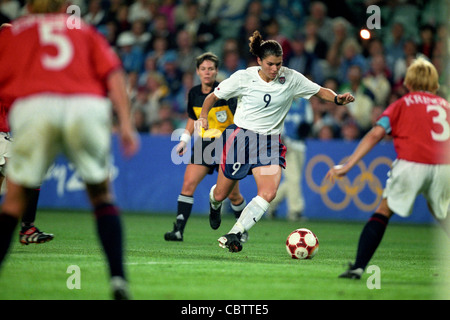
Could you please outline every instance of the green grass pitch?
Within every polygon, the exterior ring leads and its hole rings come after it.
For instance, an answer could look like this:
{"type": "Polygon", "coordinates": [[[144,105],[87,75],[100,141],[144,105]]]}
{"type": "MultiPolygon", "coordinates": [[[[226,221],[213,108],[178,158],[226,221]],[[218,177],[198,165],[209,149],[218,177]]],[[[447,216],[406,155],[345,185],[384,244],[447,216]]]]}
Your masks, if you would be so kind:
{"type": "MultiPolygon", "coordinates": [[[[354,258],[358,239],[364,223],[308,220],[304,222],[293,222],[263,219],[250,230],[250,240],[239,253],[231,253],[218,246],[217,239],[231,228],[234,221],[230,214],[223,217],[222,226],[216,231],[210,229],[207,216],[192,214],[186,229],[184,242],[166,242],[163,237],[165,232],[171,230],[175,214],[141,214],[123,213],[123,220],[126,243],[126,266],[133,298],[137,300],[308,300],[425,299],[449,299],[448,278],[441,264],[448,257],[448,253],[437,250],[434,244],[436,235],[444,241],[448,241],[441,229],[434,225],[410,225],[390,223],[383,241],[370,264],[379,266],[379,288],[370,289],[367,285],[373,274],[366,272],[361,280],[338,279],[338,275],[345,270],[346,264],[354,258]],[[293,230],[302,227],[310,228],[319,237],[320,248],[313,260],[294,260],[289,257],[285,248],[286,237],[293,230]]],[[[95,231],[94,218],[88,212],[63,212],[41,211],[37,217],[37,226],[44,230],[55,234],[55,239],[49,243],[24,246],[19,243],[16,234],[8,257],[0,270],[0,300],[19,299],[98,300],[110,298],[107,270],[95,231]],[[71,275],[67,268],[73,265],[80,267],[80,289],[69,289],[66,282],[71,275]]]]}

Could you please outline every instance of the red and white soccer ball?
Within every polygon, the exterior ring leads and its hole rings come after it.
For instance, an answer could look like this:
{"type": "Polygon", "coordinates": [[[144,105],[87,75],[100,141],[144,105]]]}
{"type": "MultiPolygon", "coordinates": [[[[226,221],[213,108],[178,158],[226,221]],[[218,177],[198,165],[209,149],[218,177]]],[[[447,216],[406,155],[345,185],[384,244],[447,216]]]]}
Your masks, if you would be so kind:
{"type": "Polygon", "coordinates": [[[319,243],[317,236],[310,230],[305,228],[301,228],[295,230],[288,235],[286,242],[286,248],[289,255],[294,259],[312,259],[317,252],[318,251],[319,243]]]}

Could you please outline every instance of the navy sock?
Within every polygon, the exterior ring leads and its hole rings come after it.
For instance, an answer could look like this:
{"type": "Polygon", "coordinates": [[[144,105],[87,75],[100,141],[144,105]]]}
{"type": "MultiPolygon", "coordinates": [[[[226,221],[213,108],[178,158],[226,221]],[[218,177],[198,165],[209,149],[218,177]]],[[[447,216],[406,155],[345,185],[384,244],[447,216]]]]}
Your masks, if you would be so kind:
{"type": "Polygon", "coordinates": [[[122,230],[121,222],[118,208],[112,204],[103,204],[95,207],[95,213],[97,225],[97,231],[106,256],[108,261],[111,277],[118,276],[125,278],[123,263],[123,253],[122,230]]]}
{"type": "Polygon", "coordinates": [[[374,213],[364,227],[360,236],[357,253],[356,260],[353,266],[353,269],[361,268],[364,270],[378,247],[381,241],[387,226],[389,220],[390,219],[383,215],[378,213],[374,213]]]}
{"type": "Polygon", "coordinates": [[[176,221],[176,225],[178,230],[182,233],[184,232],[184,229],[189,218],[191,213],[194,200],[192,196],[187,196],[180,194],[178,198],[177,214],[176,221]]]}
{"type": "Polygon", "coordinates": [[[27,204],[22,219],[22,227],[27,228],[34,226],[34,223],[36,216],[38,200],[39,200],[40,188],[31,188],[33,189],[28,189],[26,190],[27,194],[27,204]]]}
{"type": "Polygon", "coordinates": [[[18,219],[10,215],[4,213],[0,213],[0,266],[7,254],[11,244],[11,240],[16,227],[18,222],[18,219]]]}
{"type": "Polygon", "coordinates": [[[246,207],[247,203],[245,199],[244,199],[241,204],[237,205],[233,205],[231,202],[231,207],[235,216],[236,219],[239,219],[240,216],[245,207],[246,207]]]}

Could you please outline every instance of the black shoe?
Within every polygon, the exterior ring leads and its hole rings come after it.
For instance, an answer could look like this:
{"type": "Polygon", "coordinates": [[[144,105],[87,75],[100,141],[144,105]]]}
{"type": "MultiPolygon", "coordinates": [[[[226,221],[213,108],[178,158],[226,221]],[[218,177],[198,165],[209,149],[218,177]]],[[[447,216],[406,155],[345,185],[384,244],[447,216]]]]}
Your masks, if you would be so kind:
{"type": "Polygon", "coordinates": [[[111,282],[112,294],[114,300],[131,300],[131,294],[130,294],[127,281],[123,278],[119,276],[115,276],[111,278],[111,282]]]}
{"type": "Polygon", "coordinates": [[[167,241],[183,241],[183,233],[177,227],[176,223],[174,223],[174,228],[172,231],[165,233],[164,238],[167,241]]]}
{"type": "Polygon", "coordinates": [[[361,277],[363,273],[363,269],[361,268],[359,268],[353,269],[353,264],[349,263],[349,265],[348,270],[347,270],[338,277],[340,278],[357,279],[361,279],[361,277]]]}
{"type": "Polygon", "coordinates": [[[213,209],[212,205],[210,203],[210,210],[209,219],[210,225],[213,230],[215,230],[219,228],[221,224],[221,209],[222,205],[220,205],[218,209],[213,209]]]}
{"type": "Polygon", "coordinates": [[[224,248],[228,248],[230,252],[238,252],[242,250],[242,246],[240,242],[241,234],[242,233],[239,233],[235,234],[227,234],[218,239],[219,245],[220,247],[224,248]]]}
{"type": "Polygon", "coordinates": [[[36,227],[32,227],[26,228],[22,228],[22,229],[19,234],[19,240],[21,244],[27,245],[31,243],[36,243],[36,244],[50,241],[54,238],[54,234],[49,234],[41,231],[36,227]]]}

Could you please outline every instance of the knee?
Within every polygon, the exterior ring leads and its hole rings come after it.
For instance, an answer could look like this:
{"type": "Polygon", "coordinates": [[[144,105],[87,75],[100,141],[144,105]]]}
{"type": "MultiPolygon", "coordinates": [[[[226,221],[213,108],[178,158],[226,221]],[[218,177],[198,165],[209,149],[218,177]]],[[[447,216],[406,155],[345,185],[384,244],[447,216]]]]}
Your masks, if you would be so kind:
{"type": "Polygon", "coordinates": [[[277,192],[276,190],[263,190],[259,192],[258,191],[258,195],[268,202],[270,203],[271,202],[275,199],[277,192]]]}
{"type": "Polygon", "coordinates": [[[219,202],[224,201],[228,196],[226,192],[221,191],[216,189],[214,189],[213,195],[215,200],[219,202]]]}

